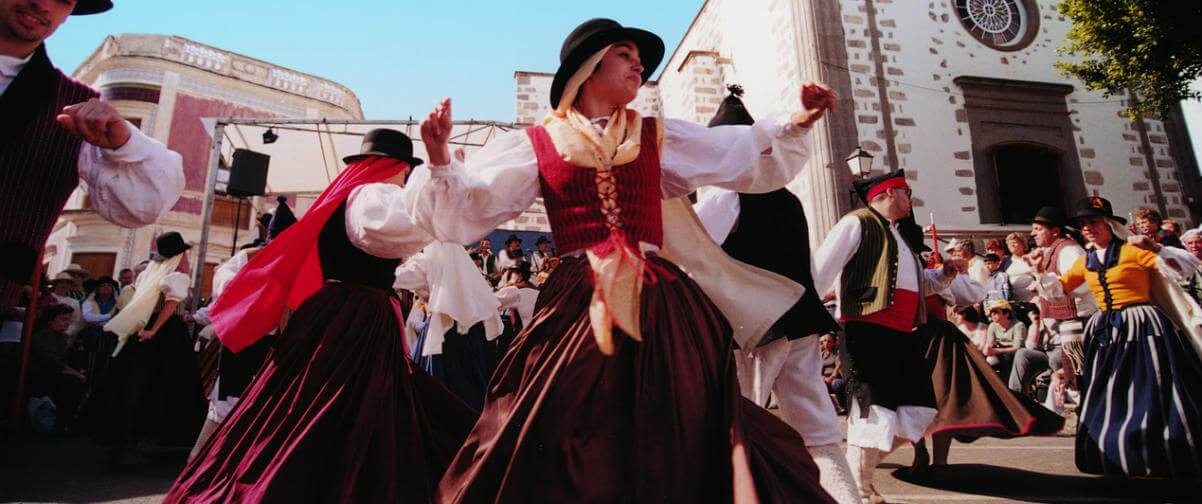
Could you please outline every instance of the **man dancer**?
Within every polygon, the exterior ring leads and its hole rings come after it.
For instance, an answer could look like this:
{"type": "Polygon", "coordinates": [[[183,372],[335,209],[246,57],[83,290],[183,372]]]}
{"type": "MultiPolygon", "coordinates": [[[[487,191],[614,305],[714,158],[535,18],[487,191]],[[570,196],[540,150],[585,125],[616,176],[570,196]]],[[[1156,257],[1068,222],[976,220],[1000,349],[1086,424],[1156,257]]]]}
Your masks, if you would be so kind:
{"type": "Polygon", "coordinates": [[[940,270],[925,270],[915,249],[919,244],[909,244],[897,228],[897,223],[911,214],[911,190],[905,180],[903,169],[892,173],[854,183],[856,192],[868,206],[845,215],[831,230],[814,257],[814,279],[818,292],[825,293],[835,289],[846,336],[844,362],[849,371],[848,460],[856,470],[861,499],[869,503],[885,502],[872,486],[873,473],[878,462],[897,447],[921,437],[937,413],[930,373],[916,328],[926,322],[922,299],[947,287],[965,263],[960,259],[949,259],[940,270]]]}
{"type": "Polygon", "coordinates": [[[141,133],[108,104],[97,99],[98,92],[70,79],[52,66],[43,43],[72,14],[81,15],[102,12],[112,7],[110,0],[0,0],[0,224],[0,313],[15,305],[24,284],[29,283],[45,242],[65,204],[81,177],[87,182],[89,196],[100,216],[120,226],[134,228],[156,222],[175,204],[185,185],[181,157],[141,133]]]}
{"type": "MultiPolygon", "coordinates": [[[[820,484],[841,504],[860,503],[848,462],[838,444],[842,439],[837,414],[822,376],[823,363],[818,342],[820,334],[839,331],[839,327],[822,303],[814,287],[810,269],[810,249],[808,225],[802,204],[789,190],[782,188],[765,194],[746,194],[710,187],[694,206],[709,235],[732,257],[747,264],[782,275],[804,286],[806,290],[802,298],[770,328],[757,348],[736,350],[739,382],[743,396],[764,407],[770,393],[775,393],[783,420],[801,434],[820,471],[820,484]]],[[[742,88],[734,84],[708,126],[755,123],[741,100],[742,88]]]]}
{"type": "MultiPolygon", "coordinates": [[[[1034,377],[1049,367],[1054,371],[1062,366],[1069,370],[1065,374],[1069,384],[1075,386],[1074,376],[1080,374],[1084,358],[1084,322],[1099,308],[1087,285],[1083,284],[1062,300],[1055,302],[1036,297],[1034,300],[1039,308],[1043,323],[1049,334],[1049,345],[1059,345],[1059,350],[1046,353],[1031,349],[1023,349],[1016,354],[1008,385],[1011,390],[1022,392],[1034,377]]],[[[1043,249],[1040,261],[1044,270],[1059,276],[1070,269],[1079,258],[1085,255],[1085,250],[1075,241],[1067,237],[1065,230],[1066,219],[1060,209],[1051,206],[1039,209],[1032,223],[1032,236],[1037,247],[1043,249]]]]}

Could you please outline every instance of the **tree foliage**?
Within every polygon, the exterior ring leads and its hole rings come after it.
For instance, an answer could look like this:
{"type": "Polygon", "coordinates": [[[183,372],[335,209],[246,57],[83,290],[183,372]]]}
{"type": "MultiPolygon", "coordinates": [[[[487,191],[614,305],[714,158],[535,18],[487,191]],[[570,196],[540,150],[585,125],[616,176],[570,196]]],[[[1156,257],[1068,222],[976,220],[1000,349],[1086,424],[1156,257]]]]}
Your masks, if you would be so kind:
{"type": "Polygon", "coordinates": [[[1202,75],[1202,0],[1063,0],[1058,11],[1073,23],[1066,37],[1068,42],[1059,52],[1079,57],[1079,61],[1057,63],[1058,68],[1064,73],[1078,78],[1089,89],[1102,90],[1107,97],[1129,91],[1139,98],[1124,112],[1137,118],[1150,114],[1164,114],[1184,99],[1202,100],[1202,93],[1189,90],[1190,82],[1202,75]]]}

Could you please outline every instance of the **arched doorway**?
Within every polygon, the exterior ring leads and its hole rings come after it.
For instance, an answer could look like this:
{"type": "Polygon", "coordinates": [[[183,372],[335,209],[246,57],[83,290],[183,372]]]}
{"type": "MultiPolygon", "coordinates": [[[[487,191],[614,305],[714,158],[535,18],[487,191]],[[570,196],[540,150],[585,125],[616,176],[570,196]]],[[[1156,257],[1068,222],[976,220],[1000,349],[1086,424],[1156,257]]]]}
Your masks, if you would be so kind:
{"type": "Polygon", "coordinates": [[[996,189],[1002,224],[1028,224],[1042,206],[1066,207],[1065,192],[1061,182],[1062,153],[1048,147],[1032,144],[1009,144],[997,146],[989,151],[989,161],[995,172],[997,184],[996,189]]]}

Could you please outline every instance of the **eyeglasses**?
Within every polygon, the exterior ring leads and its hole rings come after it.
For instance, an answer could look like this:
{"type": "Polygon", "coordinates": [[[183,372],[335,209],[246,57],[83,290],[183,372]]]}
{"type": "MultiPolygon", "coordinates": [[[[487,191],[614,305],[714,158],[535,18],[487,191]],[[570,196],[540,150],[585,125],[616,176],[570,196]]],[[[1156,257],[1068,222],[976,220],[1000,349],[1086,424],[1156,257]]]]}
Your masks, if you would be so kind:
{"type": "Polygon", "coordinates": [[[903,187],[899,187],[890,189],[892,191],[897,191],[899,190],[904,192],[904,193],[907,197],[911,197],[913,192],[911,188],[903,187]]]}

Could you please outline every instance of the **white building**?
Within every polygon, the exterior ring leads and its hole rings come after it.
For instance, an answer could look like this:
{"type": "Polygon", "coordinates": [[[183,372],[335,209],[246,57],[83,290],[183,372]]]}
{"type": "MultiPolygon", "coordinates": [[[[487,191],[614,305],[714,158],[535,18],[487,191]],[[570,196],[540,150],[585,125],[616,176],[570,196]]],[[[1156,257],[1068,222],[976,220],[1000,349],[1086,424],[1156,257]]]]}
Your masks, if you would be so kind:
{"type": "MultiPolygon", "coordinates": [[[[201,117],[362,119],[362,110],[353,92],[337,83],[175,36],[128,34],[110,36],[72,75],[100,92],[119,112],[145,133],[182,155],[187,187],[178,203],[157,224],[130,231],[107,222],[92,210],[84,189],[76,190],[48,241],[43,259],[50,276],[77,262],[94,276],[112,275],[147,258],[155,236],[169,230],[179,231],[191,244],[200,241],[202,209],[212,141],[201,117]]],[[[236,221],[239,244],[250,241],[255,215],[275,208],[275,198],[253,197],[240,206],[234,198],[218,197],[213,210],[210,245],[204,259],[195,258],[195,249],[189,253],[189,261],[204,261],[205,271],[202,295],[208,295],[207,284],[217,263],[231,256],[236,221]]],[[[289,204],[297,206],[296,194],[289,194],[289,204]]],[[[302,197],[300,212],[308,205],[302,197]]]]}
{"type": "MultiPolygon", "coordinates": [[[[674,52],[665,58],[658,80],[642,90],[640,111],[708,123],[730,84],[739,83],[747,90],[744,100],[754,117],[796,102],[802,81],[828,82],[840,97],[837,110],[815,127],[815,157],[790,188],[804,196],[815,238],[820,238],[852,204],[849,190],[852,176],[843,160],[860,145],[874,156],[874,174],[903,167],[915,191],[916,215],[923,226],[933,217],[943,234],[982,237],[1029,229],[1028,220],[1041,205],[1068,207],[1084,195],[1099,195],[1111,200],[1117,213],[1126,214],[1147,206],[1188,225],[1198,224],[1198,169],[1180,114],[1133,123],[1119,115],[1127,96],[1104,97],[1054,69],[1069,23],[1058,15],[1055,2],[1038,0],[937,0],[926,2],[887,0],[707,0],[674,52]]],[[[550,75],[518,72],[518,123],[545,114],[550,75]]]]}

